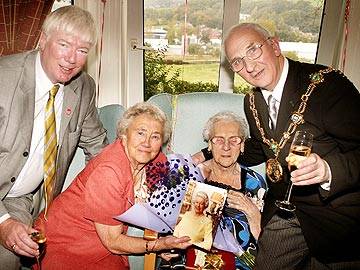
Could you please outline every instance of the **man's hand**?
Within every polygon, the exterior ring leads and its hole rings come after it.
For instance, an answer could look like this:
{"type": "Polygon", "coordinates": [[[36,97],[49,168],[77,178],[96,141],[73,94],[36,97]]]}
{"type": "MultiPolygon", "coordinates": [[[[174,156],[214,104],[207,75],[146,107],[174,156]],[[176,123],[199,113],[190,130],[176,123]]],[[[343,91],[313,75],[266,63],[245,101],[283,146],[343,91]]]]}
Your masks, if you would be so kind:
{"type": "Polygon", "coordinates": [[[36,231],[36,230],[12,218],[9,218],[0,224],[0,241],[3,246],[13,252],[20,255],[31,257],[39,256],[39,245],[30,238],[29,234],[36,231]]]}
{"type": "Polygon", "coordinates": [[[313,152],[310,156],[299,163],[296,170],[291,173],[291,180],[294,185],[301,186],[309,185],[314,184],[318,184],[316,183],[323,184],[330,180],[330,173],[329,168],[325,160],[324,160],[318,155],[313,152]]]}

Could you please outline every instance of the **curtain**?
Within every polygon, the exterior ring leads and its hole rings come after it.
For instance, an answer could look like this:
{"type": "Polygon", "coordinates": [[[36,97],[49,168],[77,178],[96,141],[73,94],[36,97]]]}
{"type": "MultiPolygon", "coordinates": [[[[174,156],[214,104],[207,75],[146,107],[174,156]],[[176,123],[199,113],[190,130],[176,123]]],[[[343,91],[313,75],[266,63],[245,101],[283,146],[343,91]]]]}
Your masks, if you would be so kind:
{"type": "Polygon", "coordinates": [[[7,55],[22,52],[36,48],[39,37],[42,24],[46,16],[50,12],[54,2],[54,0],[0,0],[0,55],[7,55]]]}

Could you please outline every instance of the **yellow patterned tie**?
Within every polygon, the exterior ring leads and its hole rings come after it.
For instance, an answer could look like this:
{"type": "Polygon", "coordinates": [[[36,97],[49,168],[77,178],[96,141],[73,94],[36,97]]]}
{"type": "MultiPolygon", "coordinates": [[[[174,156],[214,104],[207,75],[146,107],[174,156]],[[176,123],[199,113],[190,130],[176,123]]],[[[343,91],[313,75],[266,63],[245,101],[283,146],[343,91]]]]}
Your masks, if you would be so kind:
{"type": "Polygon", "coordinates": [[[56,175],[56,167],[57,147],[57,143],[56,126],[54,105],[55,97],[60,85],[56,85],[55,84],[49,92],[49,98],[46,105],[45,110],[45,125],[44,148],[44,183],[45,205],[45,220],[47,215],[48,209],[53,199],[53,195],[56,175]]]}

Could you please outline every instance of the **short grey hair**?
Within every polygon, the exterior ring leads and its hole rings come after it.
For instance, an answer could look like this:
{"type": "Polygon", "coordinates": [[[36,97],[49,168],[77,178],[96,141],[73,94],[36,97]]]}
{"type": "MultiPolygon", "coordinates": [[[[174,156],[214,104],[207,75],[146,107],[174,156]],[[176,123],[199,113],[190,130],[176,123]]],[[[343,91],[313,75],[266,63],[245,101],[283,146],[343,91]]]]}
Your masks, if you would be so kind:
{"type": "Polygon", "coordinates": [[[193,198],[199,197],[203,199],[204,199],[205,204],[205,208],[207,208],[209,204],[209,198],[206,192],[202,191],[198,191],[195,195],[195,197],[193,198]]]}
{"type": "Polygon", "coordinates": [[[141,102],[132,106],[124,112],[123,117],[118,121],[117,128],[117,137],[121,139],[121,136],[125,135],[130,125],[135,118],[141,115],[145,114],[150,116],[154,118],[154,120],[158,121],[162,124],[163,128],[162,134],[163,138],[163,143],[167,142],[170,136],[171,130],[169,123],[165,114],[160,108],[153,104],[146,102],[141,102]]]}
{"type": "Polygon", "coordinates": [[[63,31],[67,33],[75,36],[79,36],[83,41],[90,43],[91,46],[95,45],[97,38],[97,31],[95,23],[92,15],[88,11],[84,10],[79,7],[72,5],[59,8],[49,14],[46,18],[42,26],[42,31],[48,38],[55,31],[63,31]]]}
{"type": "Polygon", "coordinates": [[[271,37],[271,35],[268,30],[267,30],[260,25],[255,23],[241,23],[236,25],[235,25],[229,29],[229,30],[225,36],[225,41],[226,41],[228,37],[232,35],[241,30],[245,29],[249,29],[253,30],[261,35],[265,38],[271,37]]]}
{"type": "Polygon", "coordinates": [[[255,31],[266,39],[270,37],[271,37],[270,33],[264,28],[260,25],[255,23],[242,23],[235,25],[229,29],[225,36],[224,42],[223,45],[225,47],[227,43],[229,38],[241,31],[245,29],[249,29],[255,31]]]}
{"type": "Polygon", "coordinates": [[[209,142],[214,135],[214,128],[216,123],[221,122],[232,122],[237,124],[239,128],[240,134],[237,134],[243,139],[245,139],[249,137],[249,130],[247,122],[244,118],[235,113],[231,111],[223,111],[216,114],[210,118],[209,119],[205,125],[205,126],[203,130],[203,139],[207,142],[209,142]]]}

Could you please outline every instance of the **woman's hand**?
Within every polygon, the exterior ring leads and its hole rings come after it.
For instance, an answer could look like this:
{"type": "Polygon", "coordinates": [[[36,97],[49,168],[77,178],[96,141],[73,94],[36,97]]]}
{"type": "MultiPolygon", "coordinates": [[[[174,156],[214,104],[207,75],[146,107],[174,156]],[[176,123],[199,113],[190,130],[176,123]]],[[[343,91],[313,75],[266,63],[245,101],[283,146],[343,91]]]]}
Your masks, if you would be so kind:
{"type": "Polygon", "coordinates": [[[244,212],[248,220],[250,227],[251,232],[257,240],[261,230],[260,221],[261,223],[261,214],[259,209],[257,205],[253,202],[252,198],[249,197],[240,192],[230,190],[227,197],[227,202],[229,206],[230,207],[238,210],[244,212]]]}
{"type": "Polygon", "coordinates": [[[160,253],[159,256],[160,257],[167,262],[169,262],[171,259],[176,258],[180,256],[180,254],[168,252],[163,252],[165,253],[160,253]]]}
{"type": "Polygon", "coordinates": [[[200,151],[192,155],[192,159],[194,164],[197,165],[205,161],[205,158],[202,152],[200,151]]]}
{"type": "Polygon", "coordinates": [[[191,241],[190,237],[186,236],[180,237],[179,238],[174,236],[167,236],[165,237],[161,237],[153,242],[153,244],[151,250],[152,251],[170,250],[175,249],[185,249],[191,246],[190,239],[191,241]]]}
{"type": "Polygon", "coordinates": [[[252,198],[249,197],[240,192],[229,190],[227,198],[227,202],[231,208],[234,208],[240,211],[243,211],[247,216],[251,216],[259,214],[260,216],[260,212],[257,206],[253,201],[252,198]]]}
{"type": "Polygon", "coordinates": [[[115,254],[138,254],[146,252],[155,252],[163,250],[181,249],[185,249],[191,245],[189,237],[185,236],[179,238],[172,236],[161,237],[155,241],[151,241],[145,240],[141,237],[137,237],[129,236],[124,234],[124,228],[123,224],[121,224],[114,226],[107,225],[94,222],[95,227],[98,235],[101,241],[106,248],[111,252],[115,254]]]}

